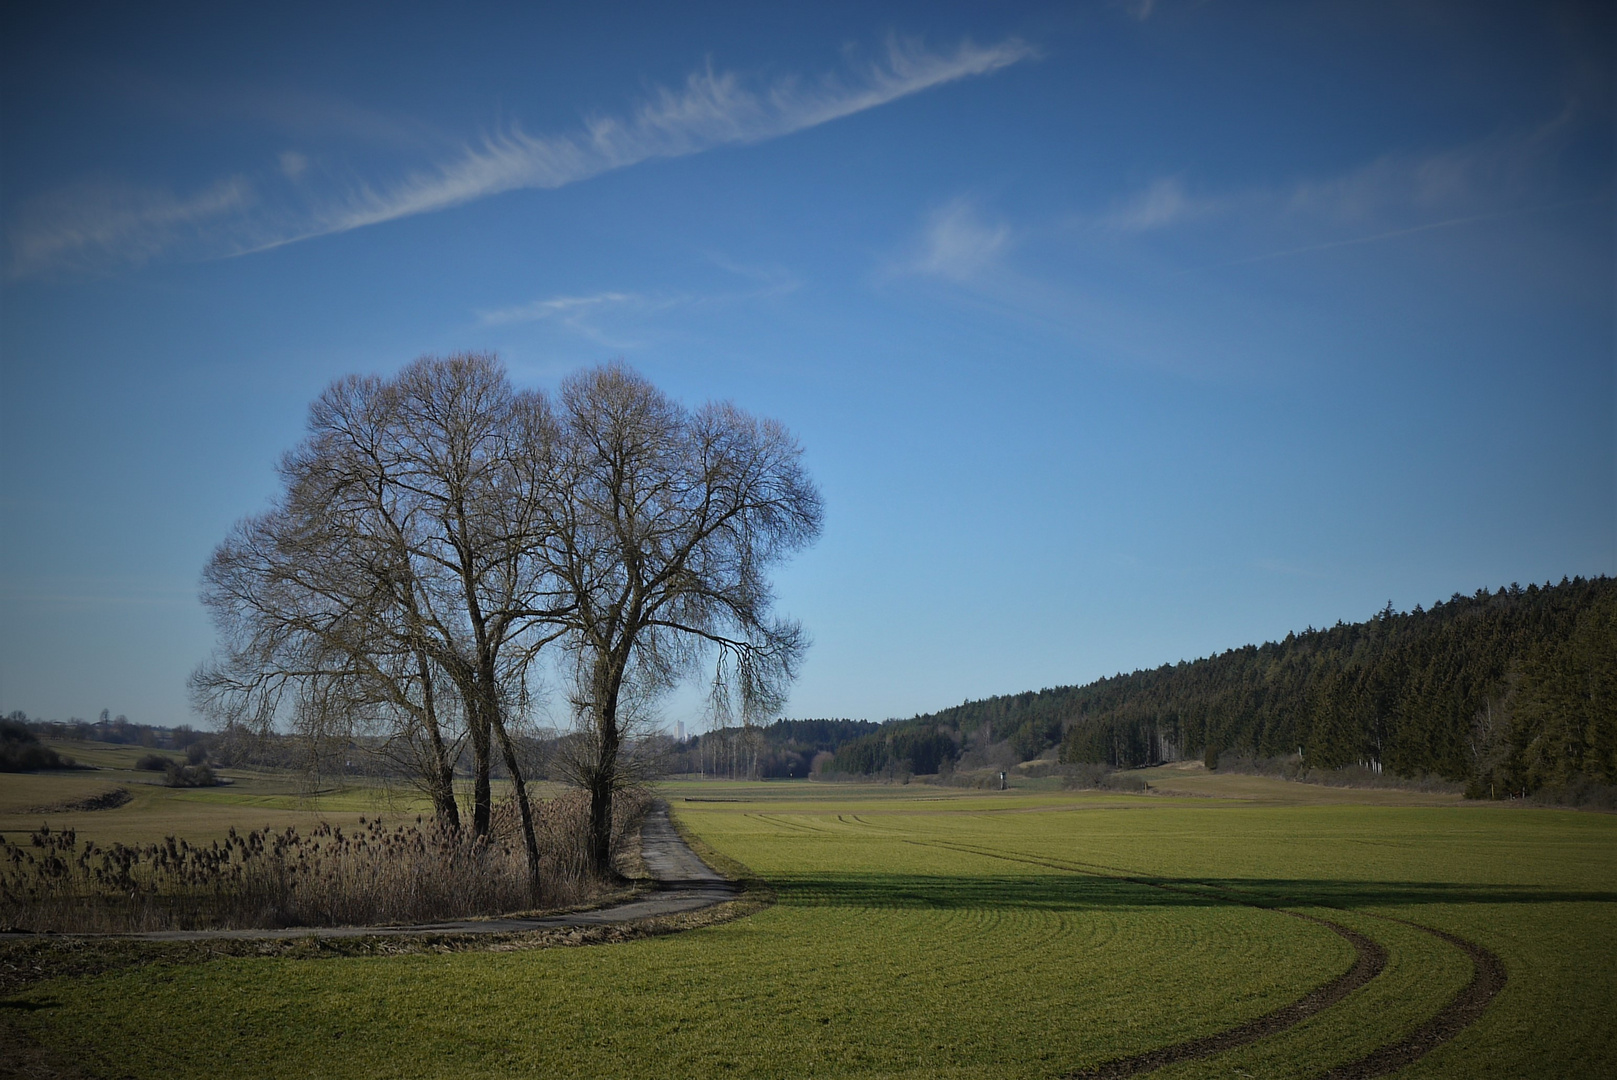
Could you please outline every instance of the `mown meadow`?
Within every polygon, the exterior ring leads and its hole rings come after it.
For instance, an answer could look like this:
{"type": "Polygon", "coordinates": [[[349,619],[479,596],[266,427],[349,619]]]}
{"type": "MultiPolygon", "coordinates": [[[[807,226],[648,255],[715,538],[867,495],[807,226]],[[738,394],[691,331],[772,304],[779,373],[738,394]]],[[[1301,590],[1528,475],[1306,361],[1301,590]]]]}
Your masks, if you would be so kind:
{"type": "Polygon", "coordinates": [[[1617,1056],[1617,817],[1330,790],[1242,778],[1238,798],[793,783],[665,783],[677,823],[721,864],[760,878],[774,903],[741,919],[671,935],[590,947],[297,958],[221,958],[202,963],[150,963],[87,977],[33,983],[0,1009],[4,1024],[92,1074],[127,1076],[749,1076],[1066,1076],[1252,1023],[1359,969],[1358,947],[1322,919],[1371,942],[1381,957],[1373,976],[1313,1015],[1230,1049],[1165,1065],[1153,1077],[1350,1075],[1353,1064],[1421,1029],[1474,979],[1472,957],[1427,927],[1480,946],[1501,960],[1507,980],[1478,1018],[1397,1075],[1415,1077],[1612,1075],[1617,1056]]]}

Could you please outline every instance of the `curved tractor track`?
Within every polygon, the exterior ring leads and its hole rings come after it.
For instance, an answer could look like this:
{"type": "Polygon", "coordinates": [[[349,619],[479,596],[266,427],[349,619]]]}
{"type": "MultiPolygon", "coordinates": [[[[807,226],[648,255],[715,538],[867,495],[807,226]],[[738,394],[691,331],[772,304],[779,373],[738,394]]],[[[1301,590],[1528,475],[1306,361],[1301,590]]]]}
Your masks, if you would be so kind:
{"type": "MultiPolygon", "coordinates": [[[[1121,1080],[1171,1065],[1239,1048],[1292,1027],[1328,1009],[1382,973],[1387,959],[1386,949],[1376,941],[1336,922],[1233,895],[1209,883],[1197,883],[1197,888],[1163,882],[1104,865],[1053,861],[1025,855],[985,850],[956,843],[907,840],[915,845],[947,848],[976,855],[1127,882],[1163,890],[1213,897],[1234,904],[1256,907],[1324,926],[1353,946],[1357,958],[1347,972],[1288,1005],[1233,1028],[1104,1063],[1069,1075],[1067,1080],[1121,1080]]],[[[1451,1039],[1477,1020],[1508,979],[1501,959],[1486,948],[1452,934],[1408,920],[1372,915],[1429,934],[1466,953],[1473,964],[1473,977],[1451,1001],[1407,1037],[1381,1047],[1366,1056],[1320,1073],[1315,1080],[1371,1080],[1405,1067],[1451,1039]]]]}
{"type": "Polygon", "coordinates": [[[1318,1080],[1366,1080],[1388,1074],[1413,1062],[1454,1037],[1480,1017],[1488,1004],[1506,984],[1507,976],[1503,963],[1497,955],[1479,945],[1443,931],[1405,920],[1391,920],[1435,936],[1467,953],[1473,964],[1473,977],[1447,1006],[1403,1040],[1380,1048],[1369,1055],[1321,1074],[1318,1080]]]}

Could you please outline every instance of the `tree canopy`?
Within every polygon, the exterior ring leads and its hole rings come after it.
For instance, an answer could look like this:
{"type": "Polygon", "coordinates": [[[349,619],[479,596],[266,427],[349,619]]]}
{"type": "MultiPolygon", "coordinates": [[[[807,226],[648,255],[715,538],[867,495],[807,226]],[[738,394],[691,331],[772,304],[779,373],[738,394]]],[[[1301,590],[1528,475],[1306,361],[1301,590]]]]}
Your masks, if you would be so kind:
{"type": "Polygon", "coordinates": [[[819,533],[820,497],[800,465],[801,450],[783,427],[722,403],[689,411],[621,364],[583,372],[563,382],[555,404],[540,390],[515,390],[492,355],[421,358],[390,379],[356,376],[334,382],[311,406],[307,437],[280,463],[282,490],[269,510],[238,523],[204,571],[203,596],[221,634],[220,652],[192,677],[200,706],[228,723],[291,728],[313,736],[378,734],[394,757],[409,762],[446,823],[460,826],[453,768],[468,745],[473,759],[472,829],[481,836],[490,828],[492,759],[499,754],[513,779],[532,864],[537,867],[531,813],[510,728],[529,706],[535,675],[555,642],[569,659],[575,686],[570,701],[583,729],[572,771],[592,795],[592,858],[604,872],[610,840],[612,791],[621,783],[622,703],[652,697],[711,655],[715,706],[751,717],[779,702],[807,642],[798,625],[774,616],[767,570],[819,533]]]}

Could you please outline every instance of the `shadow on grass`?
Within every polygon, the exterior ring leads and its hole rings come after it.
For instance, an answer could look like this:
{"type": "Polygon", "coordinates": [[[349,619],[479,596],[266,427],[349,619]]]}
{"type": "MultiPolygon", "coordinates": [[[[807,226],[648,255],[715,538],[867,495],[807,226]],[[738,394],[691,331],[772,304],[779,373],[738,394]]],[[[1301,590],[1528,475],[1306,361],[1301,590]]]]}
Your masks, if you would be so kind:
{"type": "Polygon", "coordinates": [[[1209,879],[1155,878],[1124,879],[1055,872],[1047,874],[971,876],[851,874],[779,875],[769,879],[782,905],[931,909],[1018,909],[1060,911],[1089,909],[1216,906],[1236,902],[1260,906],[1321,906],[1347,909],[1435,904],[1533,904],[1579,902],[1617,903],[1617,893],[1433,882],[1239,878],[1209,879]]]}
{"type": "Polygon", "coordinates": [[[40,999],[17,999],[0,1001],[0,1009],[7,1009],[16,1011],[31,1012],[59,1008],[61,1003],[52,996],[40,999]]]}

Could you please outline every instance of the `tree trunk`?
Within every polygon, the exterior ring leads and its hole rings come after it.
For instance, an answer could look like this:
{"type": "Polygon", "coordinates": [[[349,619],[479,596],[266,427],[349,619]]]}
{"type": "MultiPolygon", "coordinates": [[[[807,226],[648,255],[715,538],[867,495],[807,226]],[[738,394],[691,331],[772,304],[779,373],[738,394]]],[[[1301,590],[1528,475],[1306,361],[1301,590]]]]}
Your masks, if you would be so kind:
{"type": "Polygon", "coordinates": [[[422,680],[424,705],[423,718],[428,734],[433,757],[427,768],[427,779],[436,817],[452,833],[459,833],[461,826],[458,803],[455,796],[453,766],[449,760],[436,717],[436,706],[430,670],[426,656],[418,652],[419,673],[422,680]]]}
{"type": "Polygon", "coordinates": [[[530,903],[536,905],[540,903],[540,857],[534,829],[534,821],[529,797],[514,747],[502,720],[496,717],[494,723],[508,769],[510,773],[519,807],[523,837],[527,855],[529,875],[530,903]]]}
{"type": "Polygon", "coordinates": [[[587,786],[590,796],[590,809],[588,854],[591,873],[602,878],[611,878],[612,805],[616,781],[620,734],[616,720],[616,708],[620,679],[613,669],[620,666],[607,661],[598,664],[593,681],[595,694],[594,708],[597,743],[595,760],[589,774],[587,786]]]}
{"type": "Polygon", "coordinates": [[[431,792],[435,815],[444,826],[452,833],[459,833],[461,826],[459,809],[454,790],[453,768],[445,761],[442,765],[431,792]]]}
{"type": "Polygon", "coordinates": [[[491,822],[491,794],[490,777],[491,745],[489,721],[480,708],[472,708],[470,731],[474,755],[474,786],[473,831],[475,837],[487,837],[491,822]]]}
{"type": "Polygon", "coordinates": [[[598,770],[591,778],[589,786],[590,802],[590,813],[588,847],[589,866],[592,873],[598,877],[604,878],[611,875],[611,846],[613,779],[611,775],[598,770]]]}
{"type": "Polygon", "coordinates": [[[612,877],[611,857],[613,797],[616,784],[616,760],[618,748],[618,733],[614,717],[598,717],[597,730],[599,740],[597,759],[589,775],[587,785],[590,797],[590,810],[588,848],[589,866],[592,873],[601,878],[612,877]]]}

